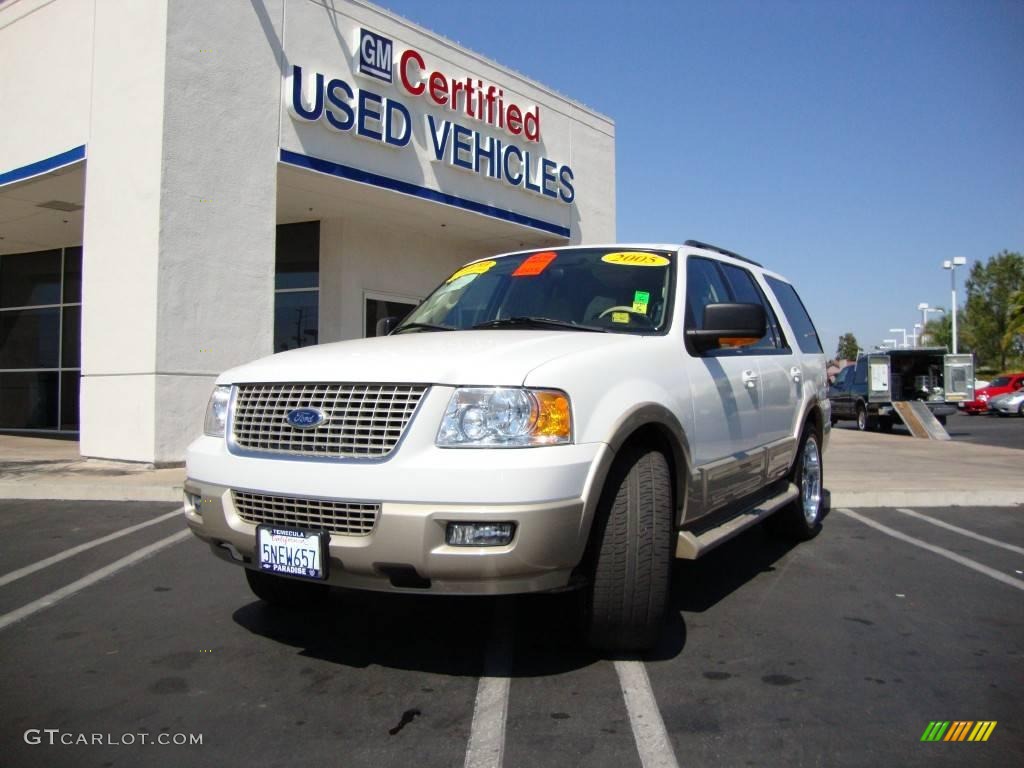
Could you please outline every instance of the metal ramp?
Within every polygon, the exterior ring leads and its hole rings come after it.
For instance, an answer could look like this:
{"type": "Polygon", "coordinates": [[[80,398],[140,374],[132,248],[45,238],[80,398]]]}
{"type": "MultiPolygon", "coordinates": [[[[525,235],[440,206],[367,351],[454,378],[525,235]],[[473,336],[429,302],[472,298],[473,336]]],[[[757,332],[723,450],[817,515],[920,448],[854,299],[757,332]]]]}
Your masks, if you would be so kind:
{"type": "Polygon", "coordinates": [[[896,412],[907,427],[913,437],[938,440],[951,440],[950,436],[929,409],[924,401],[917,400],[913,401],[893,401],[892,404],[896,412]]]}

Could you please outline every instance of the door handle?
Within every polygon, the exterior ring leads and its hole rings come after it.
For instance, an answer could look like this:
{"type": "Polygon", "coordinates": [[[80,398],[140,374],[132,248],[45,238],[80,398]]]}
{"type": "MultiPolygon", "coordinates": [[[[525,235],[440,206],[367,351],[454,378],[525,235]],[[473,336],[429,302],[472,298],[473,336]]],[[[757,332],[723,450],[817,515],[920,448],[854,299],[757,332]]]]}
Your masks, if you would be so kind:
{"type": "Polygon", "coordinates": [[[794,382],[799,383],[802,377],[802,371],[800,367],[795,366],[790,368],[790,373],[794,382]]]}
{"type": "Polygon", "coordinates": [[[758,380],[759,380],[759,375],[753,370],[746,370],[742,372],[742,380],[746,388],[751,389],[755,388],[758,380]]]}

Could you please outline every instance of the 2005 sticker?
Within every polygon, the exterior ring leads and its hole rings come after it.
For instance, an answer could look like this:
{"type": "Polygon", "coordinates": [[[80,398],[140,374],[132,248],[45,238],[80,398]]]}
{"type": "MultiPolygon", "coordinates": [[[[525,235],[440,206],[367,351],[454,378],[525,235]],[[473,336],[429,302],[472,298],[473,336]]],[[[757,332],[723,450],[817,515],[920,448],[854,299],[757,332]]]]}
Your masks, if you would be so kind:
{"type": "Polygon", "coordinates": [[[451,283],[458,279],[467,275],[478,274],[482,274],[488,271],[496,265],[496,261],[491,260],[474,263],[462,268],[449,277],[446,283],[451,283]]]}
{"type": "Polygon", "coordinates": [[[657,254],[641,252],[615,252],[607,254],[602,257],[603,262],[619,265],[630,266],[659,267],[670,265],[669,259],[663,256],[657,254]]]}

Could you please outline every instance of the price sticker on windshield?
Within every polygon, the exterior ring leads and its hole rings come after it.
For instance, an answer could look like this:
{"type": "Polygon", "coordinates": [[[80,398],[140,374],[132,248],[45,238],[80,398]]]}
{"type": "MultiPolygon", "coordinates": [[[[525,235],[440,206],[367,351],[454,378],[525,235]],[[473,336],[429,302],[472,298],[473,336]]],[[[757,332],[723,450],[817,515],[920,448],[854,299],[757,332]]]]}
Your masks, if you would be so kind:
{"type": "Polygon", "coordinates": [[[541,274],[556,257],[556,253],[551,251],[532,254],[523,261],[512,274],[512,277],[535,276],[541,274]]]}
{"type": "Polygon", "coordinates": [[[475,275],[484,274],[496,265],[496,261],[491,260],[474,263],[460,269],[449,278],[446,283],[451,283],[458,279],[467,275],[475,275]]]}
{"type": "Polygon", "coordinates": [[[635,291],[632,307],[634,311],[641,313],[646,314],[650,298],[650,293],[643,291],[635,291]]]}

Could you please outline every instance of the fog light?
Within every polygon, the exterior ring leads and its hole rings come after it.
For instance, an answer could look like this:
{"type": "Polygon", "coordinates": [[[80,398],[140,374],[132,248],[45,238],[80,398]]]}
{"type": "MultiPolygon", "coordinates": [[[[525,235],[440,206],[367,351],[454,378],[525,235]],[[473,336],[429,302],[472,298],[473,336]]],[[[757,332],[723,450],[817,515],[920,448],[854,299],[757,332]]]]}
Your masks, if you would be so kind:
{"type": "Polygon", "coordinates": [[[490,546],[503,546],[509,544],[514,536],[516,524],[511,522],[499,523],[455,522],[449,522],[446,531],[446,544],[453,546],[481,547],[490,546]]]}
{"type": "Polygon", "coordinates": [[[186,509],[198,515],[202,515],[202,498],[200,495],[185,491],[186,509]]]}

